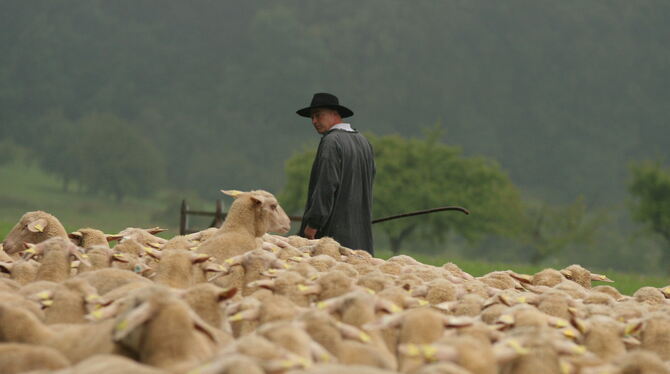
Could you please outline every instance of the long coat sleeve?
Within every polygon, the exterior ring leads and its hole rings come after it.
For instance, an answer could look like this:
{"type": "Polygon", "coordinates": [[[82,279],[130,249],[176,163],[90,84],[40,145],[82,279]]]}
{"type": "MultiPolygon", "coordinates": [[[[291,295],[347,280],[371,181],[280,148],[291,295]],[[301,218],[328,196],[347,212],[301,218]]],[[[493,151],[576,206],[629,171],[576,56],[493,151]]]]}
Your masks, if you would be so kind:
{"type": "Polygon", "coordinates": [[[375,173],[374,154],[370,144],[361,133],[334,129],[323,135],[311,170],[306,208],[299,234],[303,235],[306,225],[317,229],[317,238],[328,236],[332,237],[342,245],[354,249],[363,249],[373,254],[373,243],[371,222],[372,218],[372,189],[375,173]]]}

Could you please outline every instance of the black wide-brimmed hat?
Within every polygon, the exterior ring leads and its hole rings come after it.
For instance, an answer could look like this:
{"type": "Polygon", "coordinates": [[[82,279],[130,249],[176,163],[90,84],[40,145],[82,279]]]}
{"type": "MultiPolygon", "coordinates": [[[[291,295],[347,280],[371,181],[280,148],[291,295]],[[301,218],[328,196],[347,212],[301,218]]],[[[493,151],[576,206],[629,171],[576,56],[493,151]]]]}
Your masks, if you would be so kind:
{"type": "Polygon", "coordinates": [[[326,108],[336,110],[340,115],[343,118],[349,117],[353,115],[353,112],[349,109],[339,104],[338,98],[334,95],[327,93],[316,93],[313,97],[310,106],[296,111],[297,114],[301,116],[310,118],[312,109],[321,108],[326,108]]]}

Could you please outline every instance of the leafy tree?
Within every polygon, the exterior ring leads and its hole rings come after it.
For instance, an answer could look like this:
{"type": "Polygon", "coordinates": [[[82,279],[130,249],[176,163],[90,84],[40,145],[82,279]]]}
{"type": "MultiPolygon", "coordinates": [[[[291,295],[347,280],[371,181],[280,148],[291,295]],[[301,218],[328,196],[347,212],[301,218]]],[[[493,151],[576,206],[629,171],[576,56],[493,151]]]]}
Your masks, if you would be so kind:
{"type": "Polygon", "coordinates": [[[524,222],[521,227],[522,229],[521,242],[525,244],[529,250],[530,254],[528,261],[533,264],[538,264],[548,257],[557,254],[570,245],[583,245],[593,244],[597,233],[606,218],[602,212],[590,214],[587,208],[584,198],[580,197],[570,204],[564,205],[553,205],[546,203],[540,203],[528,204],[525,211],[524,222]]]}
{"type": "Polygon", "coordinates": [[[78,175],[78,179],[85,188],[92,192],[108,193],[112,195],[120,202],[125,195],[146,196],[162,187],[165,179],[165,172],[166,166],[161,154],[148,138],[142,137],[131,124],[111,114],[104,113],[86,116],[79,121],[80,132],[79,137],[79,148],[81,169],[78,175]]]}
{"type": "Polygon", "coordinates": [[[0,153],[0,167],[7,164],[11,163],[18,159],[25,150],[9,138],[4,139],[0,138],[0,149],[2,150],[0,153]]]}
{"type": "Polygon", "coordinates": [[[78,146],[75,140],[79,139],[80,132],[77,123],[66,118],[61,110],[51,110],[39,119],[37,125],[38,129],[33,137],[28,138],[32,140],[32,144],[28,144],[35,150],[35,157],[42,168],[49,173],[54,175],[61,180],[63,191],[67,191],[71,183],[76,180],[81,176],[82,161],[78,146]]]}
{"type": "MultiPolygon", "coordinates": [[[[425,216],[400,219],[381,223],[381,229],[389,238],[392,252],[398,253],[407,239],[418,234],[436,241],[444,239],[451,233],[456,233],[473,242],[487,234],[514,235],[522,212],[518,192],[496,162],[481,157],[465,158],[458,147],[448,146],[439,142],[441,131],[428,131],[424,139],[408,139],[395,135],[378,137],[367,135],[375,150],[377,171],[373,194],[373,209],[375,217],[383,217],[421,209],[425,209],[448,205],[462,205],[473,213],[469,216],[458,213],[438,213],[425,216]]],[[[282,204],[292,211],[305,202],[307,184],[313,151],[305,151],[294,155],[286,164],[287,183],[280,197],[282,204]]]]}
{"type": "Polygon", "coordinates": [[[632,208],[633,217],[636,221],[644,224],[654,233],[659,235],[665,242],[662,258],[665,268],[670,270],[670,169],[663,167],[660,162],[640,162],[631,165],[632,179],[629,185],[629,192],[634,197],[634,202],[632,208]]]}
{"type": "Polygon", "coordinates": [[[308,149],[306,148],[299,152],[295,152],[285,163],[286,184],[277,197],[285,211],[290,214],[302,214],[307,200],[309,174],[312,163],[316,155],[316,148],[308,149]]]}

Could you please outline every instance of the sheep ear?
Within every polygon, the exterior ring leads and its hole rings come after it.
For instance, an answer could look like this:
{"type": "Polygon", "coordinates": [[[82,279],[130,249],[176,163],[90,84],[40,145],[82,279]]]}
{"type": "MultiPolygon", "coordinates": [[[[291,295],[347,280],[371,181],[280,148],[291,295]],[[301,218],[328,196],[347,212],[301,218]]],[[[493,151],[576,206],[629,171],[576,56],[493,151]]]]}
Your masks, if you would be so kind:
{"type": "Polygon", "coordinates": [[[218,297],[218,302],[222,302],[231,298],[234,297],[238,290],[236,287],[234,287],[220,291],[218,297]]]}
{"type": "Polygon", "coordinates": [[[377,298],[376,302],[375,303],[375,307],[376,311],[385,311],[385,312],[393,314],[401,312],[403,310],[402,308],[391,301],[381,298],[377,298]]]}
{"type": "Polygon", "coordinates": [[[13,269],[14,263],[12,262],[0,262],[0,271],[4,272],[11,273],[12,267],[13,269]]]}
{"type": "Polygon", "coordinates": [[[83,235],[81,232],[77,231],[71,233],[69,233],[68,236],[71,239],[77,240],[81,240],[83,236],[83,235]]]}
{"type": "Polygon", "coordinates": [[[90,262],[87,259],[88,256],[79,252],[79,250],[75,247],[71,247],[70,250],[70,254],[80,261],[80,263],[90,267],[91,266],[92,266],[90,262]]]}
{"type": "Polygon", "coordinates": [[[309,344],[310,353],[315,362],[331,363],[335,363],[336,359],[331,353],[320,344],[312,340],[311,340],[309,344]]]}
{"type": "Polygon", "coordinates": [[[229,316],[227,320],[230,322],[245,320],[249,321],[258,319],[260,315],[260,308],[261,307],[257,306],[253,308],[246,309],[231,316],[229,316]]]}
{"type": "Polygon", "coordinates": [[[145,229],[145,231],[152,235],[169,230],[167,229],[163,229],[159,227],[152,227],[154,228],[145,229]]]}
{"type": "Polygon", "coordinates": [[[41,253],[40,247],[37,247],[35,244],[24,242],[24,247],[26,248],[23,252],[22,259],[27,260],[31,259],[32,257],[41,253]]]}
{"type": "Polygon", "coordinates": [[[523,347],[517,340],[513,339],[509,339],[496,343],[493,348],[494,355],[498,364],[503,364],[507,362],[511,361],[523,355],[530,354],[529,350],[523,347]]]}
{"type": "Polygon", "coordinates": [[[572,316],[571,321],[572,324],[581,334],[585,334],[590,331],[590,324],[586,321],[582,319],[575,316],[572,316]]]}
{"type": "Polygon", "coordinates": [[[600,281],[613,283],[614,281],[610,279],[605,275],[592,273],[590,277],[592,281],[600,281]]]}
{"type": "Polygon", "coordinates": [[[304,285],[300,284],[297,286],[299,291],[302,295],[306,295],[319,294],[321,291],[321,286],[318,284],[304,285]]]}
{"type": "Polygon", "coordinates": [[[503,328],[514,325],[515,321],[516,322],[515,318],[513,314],[501,314],[497,319],[495,323],[503,328]]]}
{"type": "Polygon", "coordinates": [[[379,320],[375,322],[364,325],[363,327],[367,329],[374,329],[372,330],[391,328],[395,328],[401,325],[404,318],[404,313],[396,313],[396,314],[384,316],[379,320]]]}
{"type": "MultiPolygon", "coordinates": [[[[88,320],[94,322],[114,317],[118,314],[120,302],[117,301],[100,308],[94,310],[84,317],[88,320]]],[[[99,302],[96,302],[96,304],[101,306],[108,302],[102,298],[101,298],[99,302]]]]}
{"type": "Polygon", "coordinates": [[[624,334],[625,336],[629,336],[635,334],[641,330],[644,326],[644,321],[642,320],[637,320],[629,323],[625,325],[624,334]]]}
{"type": "Polygon", "coordinates": [[[158,260],[160,260],[162,253],[159,251],[150,247],[142,247],[143,252],[154,258],[158,260]]]}
{"type": "Polygon", "coordinates": [[[114,341],[120,341],[133,331],[137,327],[148,321],[153,314],[153,308],[149,302],[145,302],[131,311],[119,320],[116,324],[114,330],[114,335],[113,337],[114,341]]]}
{"type": "Polygon", "coordinates": [[[208,263],[203,266],[203,270],[206,272],[214,272],[219,273],[226,272],[227,268],[217,263],[210,263],[212,262],[208,263]]]}
{"type": "Polygon", "coordinates": [[[263,205],[263,204],[265,201],[265,199],[261,197],[252,195],[253,196],[250,196],[251,201],[255,204],[253,205],[259,206],[263,205]]]}
{"type": "Polygon", "coordinates": [[[240,196],[244,192],[237,190],[220,190],[223,194],[236,198],[240,196]]]}
{"type": "Polygon", "coordinates": [[[340,322],[335,322],[336,326],[342,335],[343,336],[350,339],[355,339],[360,341],[363,343],[367,343],[371,341],[371,337],[367,333],[355,326],[340,322]]]}
{"type": "Polygon", "coordinates": [[[642,343],[636,338],[632,336],[625,336],[621,339],[629,350],[633,348],[633,347],[637,347],[641,345],[642,343]]]}
{"type": "Polygon", "coordinates": [[[201,263],[206,261],[210,259],[211,257],[212,256],[202,253],[197,253],[191,252],[191,260],[192,264],[201,263]]]}
{"type": "Polygon", "coordinates": [[[219,344],[220,340],[217,338],[217,334],[215,329],[201,318],[200,316],[191,309],[189,309],[189,315],[193,321],[194,327],[197,330],[203,333],[209,337],[213,342],[219,344]]]}
{"type": "Polygon", "coordinates": [[[437,309],[437,310],[447,312],[451,312],[453,309],[458,303],[458,301],[447,301],[445,302],[444,302],[432,305],[432,308],[437,309]]]}
{"type": "Polygon", "coordinates": [[[244,255],[240,255],[232,257],[231,257],[224,260],[224,266],[232,267],[233,265],[237,265],[241,264],[244,258],[244,255]]]}
{"type": "Polygon", "coordinates": [[[276,372],[286,372],[287,370],[294,371],[291,369],[301,369],[305,367],[304,359],[295,355],[291,355],[284,359],[272,359],[263,361],[259,364],[265,372],[273,373],[276,372]]]}
{"type": "Polygon", "coordinates": [[[115,241],[119,240],[123,238],[123,235],[114,234],[116,235],[114,235],[106,234],[105,237],[108,242],[115,241]]]}
{"type": "Polygon", "coordinates": [[[464,316],[444,316],[443,319],[445,327],[465,327],[470,326],[474,324],[474,320],[472,317],[464,316]]]}
{"type": "Polygon", "coordinates": [[[124,253],[120,252],[114,252],[112,255],[112,261],[116,261],[126,263],[130,262],[129,261],[129,260],[124,253]]]}
{"type": "Polygon", "coordinates": [[[273,279],[261,279],[249,283],[248,282],[247,287],[251,288],[258,287],[267,289],[273,291],[275,286],[275,280],[273,279]]]}
{"type": "Polygon", "coordinates": [[[341,297],[336,297],[328,299],[324,301],[317,302],[316,305],[317,309],[324,310],[330,313],[340,308],[343,304],[346,299],[340,296],[341,297]]]}
{"type": "Polygon", "coordinates": [[[427,344],[402,344],[397,348],[402,355],[412,357],[423,357],[429,361],[433,361],[437,360],[442,361],[447,361],[456,362],[459,356],[456,348],[450,346],[427,344]]]}
{"type": "Polygon", "coordinates": [[[506,272],[513,278],[523,283],[531,283],[533,277],[530,275],[524,274],[520,274],[510,270],[506,272]]]}
{"type": "Polygon", "coordinates": [[[27,227],[29,231],[34,232],[44,232],[44,231],[48,225],[48,223],[46,219],[42,218],[40,218],[29,223],[27,227]]]}

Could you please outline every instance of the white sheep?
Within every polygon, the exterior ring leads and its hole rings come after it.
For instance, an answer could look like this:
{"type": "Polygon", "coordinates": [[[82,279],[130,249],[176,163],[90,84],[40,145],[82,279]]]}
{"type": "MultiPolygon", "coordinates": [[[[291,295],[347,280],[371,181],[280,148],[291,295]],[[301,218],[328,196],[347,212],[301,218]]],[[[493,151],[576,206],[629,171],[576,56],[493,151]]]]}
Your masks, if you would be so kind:
{"type": "Polygon", "coordinates": [[[120,235],[112,235],[106,234],[99,230],[91,228],[82,228],[69,234],[68,235],[78,247],[89,248],[95,246],[101,246],[109,248],[108,242],[118,240],[123,237],[120,235]]]}
{"type": "Polygon", "coordinates": [[[2,373],[7,374],[21,373],[33,370],[55,370],[68,367],[70,366],[70,361],[58,351],[52,348],[47,347],[16,343],[0,343],[0,366],[2,373]]]}
{"type": "Polygon", "coordinates": [[[51,238],[56,237],[67,239],[68,235],[63,226],[57,218],[50,214],[42,211],[26,212],[6,236],[2,243],[3,249],[7,254],[11,255],[24,250],[24,243],[29,243],[36,244],[51,238]]]}
{"type": "Polygon", "coordinates": [[[81,253],[77,246],[72,243],[68,239],[60,237],[53,237],[30,247],[24,251],[26,253],[25,260],[36,256],[42,256],[41,263],[36,275],[36,280],[60,282],[70,277],[71,269],[71,260],[75,259],[90,266],[83,253],[81,253]]]}
{"type": "Polygon", "coordinates": [[[104,321],[93,324],[64,324],[47,326],[31,313],[11,305],[0,303],[0,341],[30,344],[51,347],[62,353],[74,364],[92,355],[102,353],[112,353],[116,354],[123,353],[123,349],[113,341],[112,336],[114,329],[114,321],[104,321]]]}
{"type": "Polygon", "coordinates": [[[138,356],[140,362],[160,368],[169,369],[175,371],[185,371],[212,357],[220,343],[217,339],[218,334],[213,330],[214,328],[205,322],[183,301],[168,291],[158,293],[154,292],[148,295],[144,300],[138,299],[136,305],[118,316],[114,322],[115,326],[113,340],[118,342],[138,356]]]}
{"type": "Polygon", "coordinates": [[[290,220],[273,195],[265,191],[258,190],[249,192],[229,191],[221,191],[226,194],[236,197],[221,228],[211,237],[201,244],[197,251],[214,257],[221,263],[227,259],[261,247],[263,235],[271,231],[285,234],[290,228],[290,220]]]}

